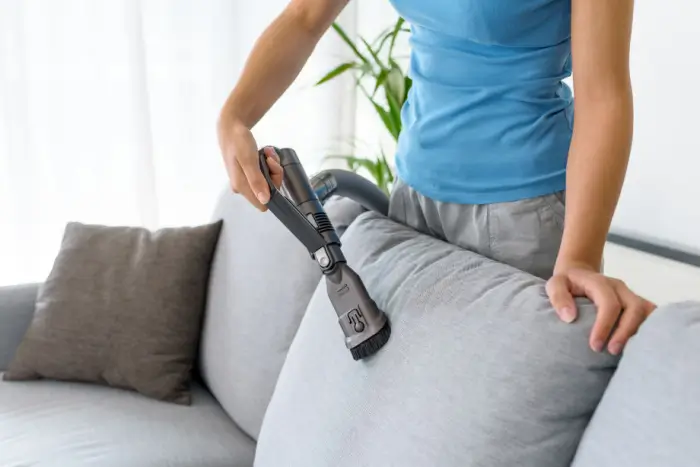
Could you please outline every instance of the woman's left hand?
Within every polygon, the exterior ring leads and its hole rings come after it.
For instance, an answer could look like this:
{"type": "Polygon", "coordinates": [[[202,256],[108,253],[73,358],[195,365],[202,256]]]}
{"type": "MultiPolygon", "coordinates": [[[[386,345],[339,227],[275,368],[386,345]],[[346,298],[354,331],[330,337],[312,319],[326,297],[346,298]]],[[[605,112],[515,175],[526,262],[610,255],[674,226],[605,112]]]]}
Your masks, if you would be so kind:
{"type": "Polygon", "coordinates": [[[547,293],[557,313],[562,320],[570,323],[576,319],[577,313],[574,297],[588,297],[597,307],[597,316],[590,337],[590,347],[597,352],[603,351],[606,341],[609,353],[619,355],[630,337],[634,335],[640,326],[655,309],[656,305],[632,292],[621,280],[604,276],[591,267],[584,265],[575,265],[566,267],[558,267],[546,286],[547,293]]]}

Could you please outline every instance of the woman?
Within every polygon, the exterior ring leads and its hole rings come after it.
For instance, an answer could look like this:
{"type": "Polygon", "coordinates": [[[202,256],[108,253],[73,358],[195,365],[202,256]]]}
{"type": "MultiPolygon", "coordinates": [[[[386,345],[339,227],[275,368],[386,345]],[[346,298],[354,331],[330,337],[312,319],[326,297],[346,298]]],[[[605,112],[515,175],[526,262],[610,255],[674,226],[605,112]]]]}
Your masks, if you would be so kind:
{"type": "MultiPolygon", "coordinates": [[[[399,13],[411,26],[411,62],[412,90],[402,111],[403,127],[396,156],[398,181],[391,198],[390,216],[422,231],[547,279],[547,294],[562,321],[571,322],[576,318],[575,296],[587,296],[597,305],[598,314],[589,339],[592,350],[618,354],[655,306],[631,291],[623,282],[602,275],[603,248],[624,179],[630,152],[633,122],[633,103],[628,63],[634,0],[607,2],[593,0],[391,0],[399,13]],[[573,71],[576,100],[562,80],[573,71]]],[[[222,109],[219,124],[220,143],[232,189],[263,211],[270,194],[259,170],[256,142],[250,130],[292,83],[316,45],[349,0],[292,0],[283,13],[265,30],[257,42],[239,80],[222,109]]],[[[282,171],[271,148],[266,153],[277,184],[281,183],[282,171]]]]}

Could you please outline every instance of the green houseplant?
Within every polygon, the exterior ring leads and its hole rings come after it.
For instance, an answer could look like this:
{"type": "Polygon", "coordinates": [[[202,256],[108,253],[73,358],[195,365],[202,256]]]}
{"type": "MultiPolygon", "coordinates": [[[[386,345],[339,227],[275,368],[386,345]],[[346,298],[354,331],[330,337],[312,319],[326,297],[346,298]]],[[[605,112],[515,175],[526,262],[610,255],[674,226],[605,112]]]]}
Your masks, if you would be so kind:
{"type": "MultiPolygon", "coordinates": [[[[397,39],[401,33],[408,32],[403,18],[398,18],[394,25],[384,31],[371,43],[361,37],[354,43],[340,25],[334,23],[333,28],[355,56],[353,60],[339,64],[319,80],[315,85],[321,85],[347,73],[352,73],[356,87],[372,106],[383,125],[394,141],[398,141],[399,135],[402,129],[401,109],[407,98],[412,82],[402,69],[395,54],[397,39]]],[[[388,193],[394,180],[394,174],[382,149],[373,157],[355,155],[332,155],[331,158],[341,158],[345,160],[349,170],[368,172],[378,186],[388,193]]]]}

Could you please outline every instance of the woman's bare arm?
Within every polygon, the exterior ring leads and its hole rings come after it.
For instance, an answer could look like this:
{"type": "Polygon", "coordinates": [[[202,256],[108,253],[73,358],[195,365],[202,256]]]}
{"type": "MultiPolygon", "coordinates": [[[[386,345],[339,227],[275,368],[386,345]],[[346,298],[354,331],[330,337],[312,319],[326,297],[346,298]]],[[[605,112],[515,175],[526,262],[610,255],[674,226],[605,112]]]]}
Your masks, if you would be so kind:
{"type": "Polygon", "coordinates": [[[547,284],[547,290],[553,305],[563,320],[572,321],[576,315],[574,296],[588,296],[597,306],[597,317],[590,336],[591,348],[600,352],[606,345],[611,353],[619,354],[626,343],[654,308],[653,304],[632,292],[622,281],[606,277],[600,273],[603,252],[611,222],[618,202],[629,161],[633,131],[633,101],[629,62],[633,9],[633,0],[572,0],[572,53],[575,101],[575,118],[567,172],[566,212],[564,234],[553,277],[547,284]]]}
{"type": "Polygon", "coordinates": [[[619,198],[629,159],[633,130],[633,100],[629,66],[630,40],[634,0],[601,1],[597,0],[572,0],[572,49],[575,108],[574,128],[567,171],[567,205],[565,234],[559,258],[560,264],[581,263],[598,270],[611,221],[619,198]]]}
{"type": "MultiPolygon", "coordinates": [[[[257,154],[258,149],[250,131],[289,87],[296,78],[315,48],[320,39],[350,0],[292,0],[280,15],[262,32],[249,56],[239,79],[226,101],[221,111],[218,124],[219,140],[232,188],[236,192],[243,194],[252,204],[263,210],[269,194],[269,190],[260,170],[257,154]]],[[[273,174],[281,177],[281,168],[273,166],[273,174]]]]}

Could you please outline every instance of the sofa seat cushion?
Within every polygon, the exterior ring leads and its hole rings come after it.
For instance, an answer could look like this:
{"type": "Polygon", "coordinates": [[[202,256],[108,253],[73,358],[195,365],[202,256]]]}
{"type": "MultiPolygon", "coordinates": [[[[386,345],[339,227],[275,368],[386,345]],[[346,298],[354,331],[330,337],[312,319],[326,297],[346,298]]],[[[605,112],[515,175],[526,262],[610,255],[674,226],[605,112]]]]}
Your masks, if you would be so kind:
{"type": "Polygon", "coordinates": [[[153,400],[134,392],[87,384],[48,381],[0,382],[0,466],[52,465],[77,467],[92,466],[109,467],[140,466],[252,466],[255,446],[253,441],[234,425],[210,394],[200,386],[194,385],[192,406],[184,406],[153,400]]]}
{"type": "Polygon", "coordinates": [[[569,325],[559,320],[551,307],[541,279],[419,233],[369,211],[358,218],[344,235],[344,250],[349,264],[362,278],[370,294],[392,321],[392,334],[387,344],[371,358],[357,362],[351,358],[324,283],[320,283],[292,343],[263,423],[256,454],[256,467],[360,466],[445,467],[569,467],[579,441],[616,367],[617,357],[591,351],[587,342],[596,313],[591,303],[579,300],[580,319],[569,325]]]}

